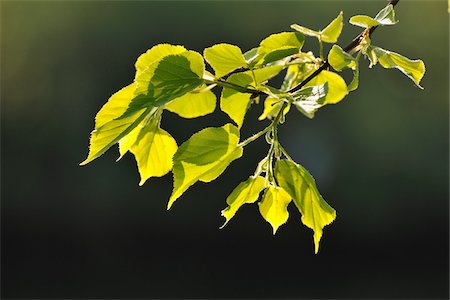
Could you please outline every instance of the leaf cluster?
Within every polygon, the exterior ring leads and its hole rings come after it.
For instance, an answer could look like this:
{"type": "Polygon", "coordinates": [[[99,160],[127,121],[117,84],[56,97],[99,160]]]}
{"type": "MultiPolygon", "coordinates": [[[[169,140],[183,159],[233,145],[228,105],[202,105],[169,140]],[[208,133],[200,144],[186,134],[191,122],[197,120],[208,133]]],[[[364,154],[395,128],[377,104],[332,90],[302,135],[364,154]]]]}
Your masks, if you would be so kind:
{"type": "Polygon", "coordinates": [[[310,119],[324,106],[341,102],[348,93],[357,89],[359,80],[359,65],[361,56],[368,58],[371,67],[378,63],[385,68],[396,68],[406,75],[418,86],[425,72],[424,63],[420,60],[411,60],[399,54],[372,45],[370,34],[376,27],[397,24],[393,5],[388,5],[374,17],[358,15],[350,18],[350,23],[364,28],[358,43],[347,51],[336,44],[342,31],[344,18],[342,12],[323,29],[317,31],[295,24],[290,27],[295,30],[273,34],[261,41],[257,47],[244,52],[238,46],[223,43],[204,49],[203,55],[179,45],[160,44],[153,47],[139,57],[135,63],[136,71],[134,81],[113,95],[97,114],[95,121],[95,129],[91,132],[89,155],[80,165],[86,164],[97,158],[115,144],[119,145],[119,159],[129,152],[134,155],[141,179],[139,185],[143,184],[150,178],[173,173],[174,187],[168,203],[168,209],[191,186],[197,182],[210,182],[219,177],[232,162],[242,156],[245,146],[264,135],[268,144],[268,153],[259,163],[254,174],[237,186],[226,199],[228,207],[221,211],[226,220],[224,226],[231,220],[242,205],[257,202],[262,216],[272,227],[274,234],[289,218],[287,207],[292,201],[299,210],[303,224],[314,231],[315,252],[317,253],[324,226],[330,224],[336,217],[336,211],[321,197],[311,173],[291,158],[278,139],[278,130],[292,107],[310,119]],[[220,127],[210,127],[197,132],[179,146],[173,137],[161,127],[161,120],[166,110],[188,119],[204,116],[215,111],[217,101],[214,88],[221,89],[218,101],[221,110],[233,121],[220,127]],[[258,120],[268,120],[270,125],[241,142],[240,129],[244,123],[246,113],[250,106],[257,104],[264,99],[264,109],[258,120]],[[306,36],[317,39],[321,50],[317,56],[310,51],[302,51],[306,36]],[[280,74],[284,77],[282,85],[276,88],[270,84],[272,78],[280,74]],[[347,70],[353,73],[353,79],[348,84],[339,73],[347,70]],[[324,46],[331,44],[328,54],[324,56],[324,46]],[[206,63],[212,68],[207,70],[206,63]]]}

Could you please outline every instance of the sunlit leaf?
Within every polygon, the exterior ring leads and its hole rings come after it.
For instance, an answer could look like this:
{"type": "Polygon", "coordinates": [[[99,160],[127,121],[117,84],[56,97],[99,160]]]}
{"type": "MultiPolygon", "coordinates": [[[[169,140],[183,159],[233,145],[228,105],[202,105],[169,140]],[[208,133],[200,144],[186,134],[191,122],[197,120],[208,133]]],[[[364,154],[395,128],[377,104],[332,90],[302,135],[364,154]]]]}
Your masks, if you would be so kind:
{"type": "MultiPolygon", "coordinates": [[[[224,112],[240,127],[242,126],[246,112],[251,102],[251,94],[247,93],[243,93],[233,88],[224,88],[221,95],[220,102],[220,109],[224,112]]],[[[253,82],[253,78],[249,74],[237,73],[230,76],[227,81],[240,86],[245,87],[253,82]]]]}
{"type": "Polygon", "coordinates": [[[304,64],[293,65],[289,66],[283,82],[281,88],[282,91],[288,91],[294,88],[315,71],[317,70],[317,66],[313,63],[302,63],[304,64]]]}
{"type": "Polygon", "coordinates": [[[178,45],[162,44],[158,44],[153,47],[147,51],[143,54],[139,56],[135,64],[136,72],[135,79],[139,81],[143,80],[140,76],[146,76],[149,80],[153,74],[153,72],[156,68],[159,61],[166,56],[171,55],[178,54],[182,53],[186,51],[185,47],[178,45]]]}
{"type": "Polygon", "coordinates": [[[290,27],[295,30],[307,36],[311,36],[319,38],[320,36],[320,32],[318,31],[313,30],[297,24],[292,24],[290,27]]]}
{"type": "Polygon", "coordinates": [[[260,176],[251,176],[250,178],[243,182],[238,185],[227,198],[226,201],[228,205],[227,209],[222,210],[221,215],[225,217],[226,219],[225,223],[223,224],[221,228],[225,226],[236,213],[241,206],[245,204],[253,203],[257,201],[260,193],[265,187],[265,179],[260,176]]]}
{"type": "Polygon", "coordinates": [[[380,23],[376,20],[368,16],[364,15],[358,15],[351,17],[349,21],[351,23],[350,24],[365,28],[368,28],[380,25],[380,23]]]}
{"type": "Polygon", "coordinates": [[[216,97],[214,93],[208,90],[201,92],[191,92],[173,100],[164,106],[164,108],[184,118],[194,118],[207,115],[211,113],[215,110],[216,104],[216,97]]]}
{"type": "Polygon", "coordinates": [[[242,147],[238,146],[239,138],[239,132],[237,128],[230,123],[218,128],[206,128],[194,134],[185,142],[179,147],[173,158],[174,188],[168,204],[168,210],[176,200],[191,186],[198,181],[209,182],[220,176],[230,163],[243,155],[243,151],[242,147]]]}
{"type": "Polygon", "coordinates": [[[319,243],[322,236],[324,227],[332,222],[336,217],[336,211],[326,203],[318,191],[314,179],[306,169],[296,163],[286,160],[281,160],[276,162],[275,171],[275,176],[280,186],[292,197],[295,204],[302,215],[301,219],[303,223],[314,231],[315,254],[317,253],[319,248],[319,243]]]}
{"type": "Polygon", "coordinates": [[[298,91],[292,94],[294,101],[292,102],[297,109],[302,113],[309,118],[313,118],[316,111],[320,108],[325,105],[325,100],[328,90],[328,83],[325,83],[319,86],[310,86],[304,87],[298,91]]]}
{"type": "Polygon", "coordinates": [[[258,65],[262,65],[270,63],[284,58],[290,56],[299,52],[303,45],[304,41],[304,37],[301,33],[297,32],[282,32],[284,33],[273,34],[271,35],[260,43],[260,47],[258,49],[258,53],[264,57],[258,62],[258,65]]]}
{"type": "Polygon", "coordinates": [[[79,165],[84,165],[100,156],[112,146],[129,133],[151,112],[151,109],[143,109],[139,110],[125,118],[118,119],[127,109],[134,96],[134,84],[131,84],[112,95],[108,101],[96,115],[94,132],[91,132],[89,153],[87,158],[79,165]]]}
{"type": "Polygon", "coordinates": [[[136,80],[136,89],[135,93],[145,95],[145,98],[139,98],[132,100],[126,112],[120,117],[126,117],[134,112],[143,108],[154,107],[159,107],[176,98],[180,97],[189,92],[192,91],[203,83],[204,63],[202,56],[196,52],[192,51],[186,51],[179,54],[166,56],[159,61],[155,66],[153,65],[145,70],[136,80]],[[151,77],[147,78],[149,73],[151,73],[151,77]]]}
{"type": "Polygon", "coordinates": [[[380,23],[378,24],[385,25],[394,25],[399,21],[395,20],[395,12],[392,4],[389,4],[384,8],[376,15],[374,19],[380,23]]]}
{"type": "Polygon", "coordinates": [[[343,12],[341,11],[337,17],[326,27],[322,30],[320,34],[320,38],[323,42],[330,43],[336,43],[342,31],[343,25],[343,12]]]}
{"type": "Polygon", "coordinates": [[[355,66],[353,69],[353,78],[351,82],[347,87],[349,92],[353,91],[357,89],[359,85],[359,65],[358,61],[355,65],[355,66]]]}
{"type": "Polygon", "coordinates": [[[266,190],[263,196],[262,200],[259,204],[259,209],[261,214],[266,221],[269,222],[273,229],[273,234],[275,234],[278,228],[282,225],[287,222],[289,215],[287,207],[292,200],[292,198],[283,188],[275,186],[269,186],[266,190]]]}
{"type": "Polygon", "coordinates": [[[385,68],[396,68],[411,79],[419,88],[423,88],[420,86],[420,82],[423,77],[425,73],[425,66],[422,60],[411,60],[397,53],[393,52],[377,47],[373,47],[372,51],[376,56],[379,63],[385,68]]]}
{"type": "MultiPolygon", "coordinates": [[[[277,116],[284,102],[272,97],[267,97],[264,102],[264,108],[263,113],[259,116],[258,120],[271,119],[277,116]]],[[[290,108],[290,104],[288,104],[284,110],[283,113],[285,115],[289,112],[290,108]]]]}
{"type": "Polygon", "coordinates": [[[338,71],[340,71],[345,68],[354,68],[356,64],[355,60],[351,55],[344,51],[341,47],[337,45],[333,45],[333,46],[328,55],[328,61],[333,68],[338,71]]]}
{"type": "Polygon", "coordinates": [[[245,65],[246,65],[246,61],[239,47],[232,45],[223,43],[221,44],[217,44],[211,47],[204,50],[204,56],[207,62],[211,65],[215,72],[216,77],[220,78],[221,77],[245,65]]]}
{"type": "Polygon", "coordinates": [[[323,83],[328,83],[328,91],[323,104],[333,104],[337,103],[343,99],[348,93],[347,86],[343,78],[337,74],[333,72],[324,70],[311,80],[304,86],[319,86],[325,84],[323,83]]]}
{"type": "Polygon", "coordinates": [[[163,176],[169,172],[172,168],[172,158],[177,150],[177,145],[172,136],[158,126],[158,120],[142,125],[140,125],[141,129],[135,142],[130,148],[130,152],[134,154],[137,164],[141,179],[139,185],[143,185],[148,178],[152,177],[158,177],[163,176]]]}
{"type": "Polygon", "coordinates": [[[303,45],[304,41],[304,37],[301,33],[295,32],[281,32],[283,33],[273,34],[262,41],[258,50],[258,53],[267,53],[274,50],[284,47],[291,47],[300,50],[303,45]]]}

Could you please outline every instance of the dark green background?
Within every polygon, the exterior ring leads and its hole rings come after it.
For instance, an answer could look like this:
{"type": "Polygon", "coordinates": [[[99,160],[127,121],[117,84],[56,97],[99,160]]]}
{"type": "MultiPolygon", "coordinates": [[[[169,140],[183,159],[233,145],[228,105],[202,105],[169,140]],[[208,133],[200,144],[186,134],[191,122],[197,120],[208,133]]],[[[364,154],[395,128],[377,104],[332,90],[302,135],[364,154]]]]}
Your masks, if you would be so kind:
{"type": "MultiPolygon", "coordinates": [[[[215,43],[228,42],[247,50],[257,45],[266,35],[286,30],[294,22],[317,30],[324,26],[343,9],[346,22],[354,14],[374,14],[385,5],[385,1],[197,2],[76,2],[2,1],[1,6],[1,155],[2,298],[303,298],[448,298],[449,207],[448,203],[449,171],[449,42],[447,1],[400,1],[397,11],[399,25],[379,29],[373,36],[374,44],[410,57],[423,59],[427,67],[422,91],[398,71],[363,67],[359,89],[338,105],[325,107],[311,121],[292,111],[281,131],[281,141],[294,158],[312,172],[324,197],[337,211],[337,220],[325,229],[319,254],[313,254],[312,231],[301,224],[299,214],[294,206],[289,207],[290,219],[273,237],[269,224],[262,219],[255,205],[244,206],[224,230],[217,229],[223,222],[220,212],[230,191],[250,175],[268,149],[263,139],[247,147],[243,158],[233,163],[219,179],[208,185],[198,184],[188,190],[168,213],[165,209],[172,187],[171,175],[152,179],[141,188],[134,160],[130,155],[116,164],[117,150],[113,149],[86,167],[77,166],[87,155],[89,134],[93,127],[95,114],[111,94],[134,80],[134,60],[153,45],[164,42],[184,45],[199,52],[215,43]]],[[[165,113],[162,126],[181,143],[203,126],[220,126],[229,121],[218,109],[214,115],[194,120],[185,120],[169,113],[165,113]]],[[[265,125],[256,121],[262,107],[253,106],[241,134],[246,137],[265,125]]],[[[360,29],[347,24],[338,43],[343,46],[359,33],[360,29]]],[[[315,40],[308,40],[303,49],[317,49],[315,40]]]]}

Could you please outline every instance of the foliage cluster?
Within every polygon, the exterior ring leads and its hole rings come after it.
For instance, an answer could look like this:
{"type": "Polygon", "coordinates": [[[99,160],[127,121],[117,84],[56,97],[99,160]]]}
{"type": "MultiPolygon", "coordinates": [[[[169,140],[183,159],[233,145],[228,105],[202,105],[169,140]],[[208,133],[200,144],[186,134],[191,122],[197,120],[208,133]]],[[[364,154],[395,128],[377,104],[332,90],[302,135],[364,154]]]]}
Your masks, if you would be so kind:
{"type": "Polygon", "coordinates": [[[374,18],[362,15],[352,16],[349,22],[365,29],[348,47],[342,48],[336,44],[343,28],[343,16],[342,12],[323,29],[318,31],[295,24],[290,27],[295,31],[273,34],[261,41],[259,46],[243,53],[238,46],[222,43],[205,49],[203,55],[179,45],[160,44],[153,47],[139,57],[135,63],[136,73],[134,82],[114,94],[95,116],[95,128],[91,135],[89,155],[82,166],[97,158],[115,144],[119,145],[120,158],[130,151],[135,157],[141,180],[139,185],[143,185],[149,178],[173,172],[174,187],[168,203],[168,210],[190,186],[199,181],[207,183],[219,177],[230,163],[242,156],[246,145],[265,135],[269,147],[267,155],[257,165],[255,172],[233,190],[226,200],[228,207],[221,211],[227,225],[242,205],[259,201],[259,210],[262,216],[272,226],[274,235],[278,228],[287,221],[289,216],[287,207],[292,201],[299,210],[303,224],[314,231],[315,252],[317,253],[324,226],[330,224],[336,217],[336,212],[321,196],[311,175],[304,167],[294,161],[280,143],[278,136],[279,127],[292,109],[312,119],[319,109],[327,105],[339,103],[348,93],[358,89],[360,57],[368,59],[371,67],[379,63],[384,68],[396,68],[407,76],[418,86],[425,72],[424,63],[420,60],[411,60],[401,55],[373,45],[371,41],[371,33],[378,27],[396,24],[394,5],[397,1],[384,7],[374,18]],[[233,122],[216,128],[210,127],[197,132],[179,146],[172,136],[160,126],[164,111],[169,111],[187,119],[204,116],[215,111],[217,99],[211,89],[221,88],[219,103],[222,111],[228,115],[233,122]],[[244,123],[246,113],[251,105],[257,104],[264,99],[264,108],[259,120],[268,120],[270,125],[241,142],[240,129],[244,123]],[[317,56],[310,52],[301,51],[306,37],[317,39],[320,51],[317,56]],[[285,79],[280,87],[270,86],[270,80],[281,73],[285,79]],[[353,72],[353,79],[347,84],[339,73],[346,70],[353,72]],[[330,51],[324,56],[324,44],[332,44],[330,51]],[[205,61],[211,66],[212,70],[205,69],[205,61]]]}

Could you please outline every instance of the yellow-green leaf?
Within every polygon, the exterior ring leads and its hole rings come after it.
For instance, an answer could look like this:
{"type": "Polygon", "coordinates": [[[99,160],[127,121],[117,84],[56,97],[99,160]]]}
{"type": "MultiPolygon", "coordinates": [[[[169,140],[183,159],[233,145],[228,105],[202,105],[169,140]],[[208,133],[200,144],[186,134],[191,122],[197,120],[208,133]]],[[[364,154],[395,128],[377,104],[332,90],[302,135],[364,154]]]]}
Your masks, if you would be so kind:
{"type": "Polygon", "coordinates": [[[422,60],[411,60],[397,53],[393,52],[377,47],[373,47],[373,52],[376,56],[379,63],[385,68],[396,68],[408,77],[421,89],[420,82],[423,77],[425,73],[425,66],[422,60]]]}
{"type": "Polygon", "coordinates": [[[260,193],[265,187],[265,179],[260,176],[251,176],[250,178],[243,182],[238,185],[227,198],[226,201],[228,205],[227,209],[222,210],[221,215],[225,217],[226,219],[225,223],[223,224],[221,228],[225,226],[236,213],[241,206],[245,204],[253,203],[257,201],[260,193]]]}
{"type": "Polygon", "coordinates": [[[283,33],[273,34],[265,39],[260,43],[260,47],[258,49],[258,53],[267,53],[274,50],[284,47],[290,47],[297,48],[299,51],[303,45],[304,41],[304,37],[301,33],[297,32],[281,32],[283,33]]]}
{"type": "Polygon", "coordinates": [[[311,80],[304,86],[319,86],[325,84],[323,83],[328,83],[328,91],[323,104],[333,104],[337,103],[343,99],[348,93],[347,86],[343,78],[337,74],[333,72],[324,70],[311,80]]]}
{"type": "MultiPolygon", "coordinates": [[[[233,88],[224,88],[221,95],[220,102],[220,109],[224,112],[237,124],[239,128],[242,126],[246,112],[251,102],[251,94],[245,93],[240,92],[233,88]]],[[[245,87],[252,83],[253,81],[252,77],[248,74],[239,73],[237,74],[233,74],[229,77],[227,81],[240,86],[245,87]]]]}
{"type": "Polygon", "coordinates": [[[144,71],[146,71],[146,76],[151,76],[148,78],[151,78],[152,73],[156,67],[157,63],[164,57],[170,55],[178,54],[187,51],[183,46],[178,45],[162,44],[158,44],[153,47],[143,54],[139,56],[135,64],[136,69],[136,73],[135,78],[139,78],[144,71]],[[151,70],[145,70],[151,67],[151,70]]]}
{"type": "Polygon", "coordinates": [[[264,57],[257,63],[260,65],[266,64],[272,62],[282,59],[285,57],[298,53],[302,47],[304,43],[304,36],[299,32],[281,32],[283,33],[273,34],[262,41],[258,50],[258,54],[264,57]]]}
{"type": "Polygon", "coordinates": [[[339,15],[326,27],[320,32],[320,38],[323,42],[330,43],[336,43],[341,33],[343,26],[343,12],[341,11],[339,15]]]}
{"type": "Polygon", "coordinates": [[[259,210],[264,219],[269,222],[273,229],[273,234],[275,234],[278,228],[282,225],[287,222],[289,215],[287,207],[292,200],[292,198],[283,188],[275,186],[269,186],[265,192],[263,196],[262,200],[259,204],[259,210]]]}
{"type": "Polygon", "coordinates": [[[379,22],[380,25],[394,25],[398,22],[395,18],[395,12],[391,3],[384,8],[375,16],[375,20],[379,22]]]}
{"type": "Polygon", "coordinates": [[[350,24],[365,28],[368,28],[380,25],[380,23],[376,20],[368,16],[364,15],[358,15],[351,17],[349,21],[351,23],[350,24]]]}
{"type": "Polygon", "coordinates": [[[302,63],[304,64],[293,65],[289,66],[282,85],[281,88],[282,91],[288,91],[294,88],[315,71],[317,70],[317,66],[315,64],[309,63],[302,63]]]}
{"type": "Polygon", "coordinates": [[[176,98],[180,97],[189,92],[192,91],[203,83],[204,63],[202,56],[198,53],[194,51],[187,51],[174,55],[167,55],[157,62],[156,66],[152,65],[143,72],[140,76],[135,79],[136,87],[135,94],[142,94],[144,98],[133,99],[130,104],[127,110],[121,117],[125,117],[143,108],[154,107],[158,107],[163,105],[176,98]],[[146,76],[151,73],[151,76],[146,76]]]}
{"type": "MultiPolygon", "coordinates": [[[[261,120],[267,119],[265,118],[271,119],[278,115],[279,112],[282,106],[283,102],[275,98],[271,97],[267,97],[264,102],[264,108],[263,113],[259,116],[258,120],[263,121],[261,120]]],[[[288,104],[284,110],[283,113],[285,115],[289,112],[290,108],[290,104],[288,104]]]]}
{"type": "Polygon", "coordinates": [[[214,93],[208,90],[202,92],[198,92],[194,91],[186,94],[169,102],[164,108],[184,118],[194,118],[207,115],[211,113],[215,110],[216,104],[216,97],[214,93]]]}
{"type": "Polygon", "coordinates": [[[240,48],[234,45],[222,43],[223,44],[217,44],[211,47],[204,50],[204,56],[207,62],[211,65],[215,72],[216,77],[220,78],[221,77],[245,65],[246,65],[246,61],[242,53],[240,48]]]}
{"type": "Polygon", "coordinates": [[[318,31],[313,30],[297,24],[292,24],[290,27],[295,30],[305,35],[310,36],[316,37],[319,38],[320,36],[320,32],[318,31]]]}
{"type": "Polygon", "coordinates": [[[174,188],[168,204],[168,210],[176,200],[191,186],[198,181],[209,182],[220,176],[230,163],[243,155],[243,150],[241,146],[238,146],[239,138],[239,132],[237,128],[230,123],[218,128],[206,128],[194,134],[185,142],[179,147],[173,158],[173,162],[174,188]]]}
{"type": "Polygon", "coordinates": [[[340,71],[345,68],[355,68],[356,64],[355,60],[351,55],[344,51],[341,47],[337,45],[333,45],[333,46],[328,55],[328,61],[333,68],[338,71],[340,71]]]}
{"type": "Polygon", "coordinates": [[[139,185],[143,185],[148,178],[153,177],[158,177],[163,176],[171,170],[173,165],[172,160],[173,156],[177,150],[177,144],[173,137],[154,123],[158,122],[152,122],[142,128],[136,141],[131,147],[130,150],[135,156],[141,179],[139,185]]]}
{"type": "Polygon", "coordinates": [[[153,111],[150,109],[143,109],[139,110],[125,118],[118,119],[127,109],[130,103],[135,97],[133,92],[134,88],[134,84],[131,84],[112,95],[108,101],[100,110],[96,115],[95,124],[95,129],[91,132],[89,152],[88,157],[79,165],[84,165],[100,156],[113,145],[133,130],[144,118],[153,111]]]}
{"type": "Polygon", "coordinates": [[[279,185],[292,197],[295,204],[302,215],[301,222],[314,231],[314,235],[315,253],[317,253],[319,248],[319,243],[323,233],[323,227],[333,222],[336,217],[336,212],[332,207],[327,204],[317,189],[314,179],[308,171],[301,166],[293,162],[286,160],[278,160],[275,166],[275,176],[279,185]]]}

